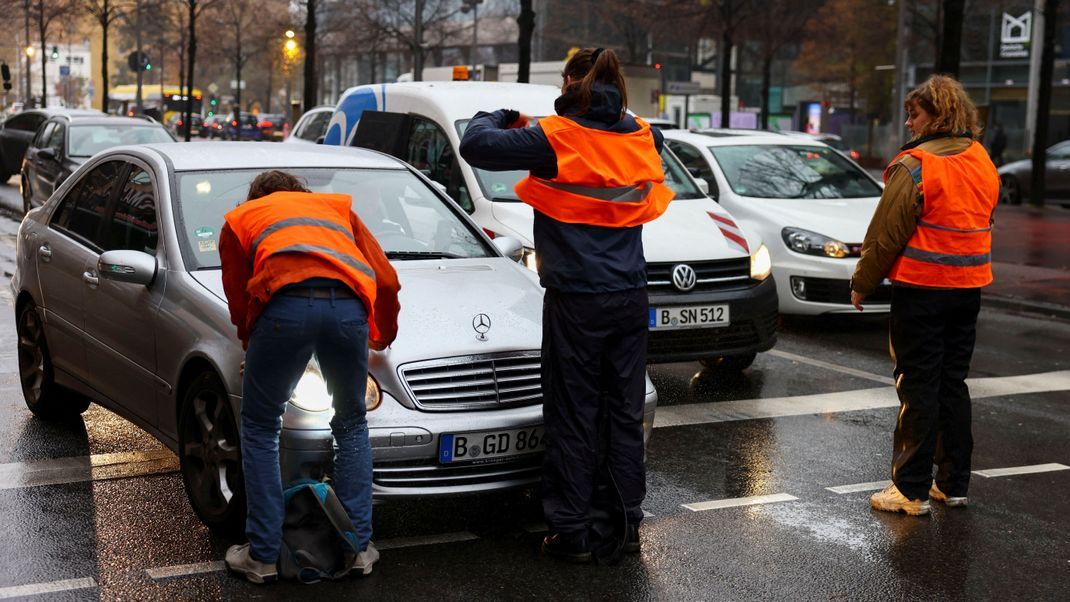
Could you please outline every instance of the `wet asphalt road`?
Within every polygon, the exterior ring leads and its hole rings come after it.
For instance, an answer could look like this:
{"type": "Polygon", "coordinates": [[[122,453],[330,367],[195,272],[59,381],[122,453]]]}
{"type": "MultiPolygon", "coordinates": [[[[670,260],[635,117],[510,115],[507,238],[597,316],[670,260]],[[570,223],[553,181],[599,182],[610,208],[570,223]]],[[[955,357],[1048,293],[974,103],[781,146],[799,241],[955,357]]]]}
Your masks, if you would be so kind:
{"type": "MultiPolygon", "coordinates": [[[[375,538],[385,550],[372,576],[313,586],[283,583],[261,588],[228,576],[209,563],[221,560],[227,543],[210,535],[188,507],[174,457],[144,432],[94,404],[78,423],[58,425],[33,419],[23,403],[18,383],[13,316],[6,279],[0,294],[0,576],[0,598],[57,589],[41,599],[282,599],[311,595],[331,599],[503,599],[524,598],[713,600],[786,599],[1068,599],[1070,590],[1070,470],[974,478],[969,509],[947,509],[935,504],[932,516],[916,518],[870,511],[867,490],[839,494],[826,488],[887,480],[895,408],[884,320],[878,318],[785,320],[775,352],[760,355],[754,366],[737,377],[719,377],[695,363],[664,364],[651,370],[662,402],[648,454],[648,488],[642,552],[615,567],[574,567],[538,557],[541,522],[537,501],[530,492],[381,504],[375,510],[375,538]],[[754,496],[767,503],[692,511],[683,506],[754,496]],[[47,467],[69,482],[42,485],[33,481],[47,467]]],[[[975,458],[976,470],[1070,463],[1070,325],[987,310],[983,310],[973,371],[975,458]]],[[[0,271],[12,271],[15,217],[0,214],[0,271]]],[[[0,207],[17,202],[17,190],[0,184],[0,207]]]]}

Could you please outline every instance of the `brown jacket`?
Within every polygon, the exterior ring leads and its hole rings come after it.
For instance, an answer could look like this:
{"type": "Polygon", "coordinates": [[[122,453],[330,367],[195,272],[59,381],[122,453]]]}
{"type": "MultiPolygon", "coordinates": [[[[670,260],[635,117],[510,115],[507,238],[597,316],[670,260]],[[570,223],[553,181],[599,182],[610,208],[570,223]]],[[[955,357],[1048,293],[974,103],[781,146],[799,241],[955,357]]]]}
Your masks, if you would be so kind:
{"type": "MultiPolygon", "coordinates": [[[[919,184],[915,183],[912,172],[920,167],[920,161],[907,155],[890,166],[886,172],[885,188],[864,239],[860,258],[851,281],[852,290],[863,295],[871,295],[886,276],[914,233],[923,208],[924,201],[919,184]]],[[[916,147],[936,155],[950,155],[965,151],[971,144],[971,138],[942,136],[921,142],[916,147]]]]}

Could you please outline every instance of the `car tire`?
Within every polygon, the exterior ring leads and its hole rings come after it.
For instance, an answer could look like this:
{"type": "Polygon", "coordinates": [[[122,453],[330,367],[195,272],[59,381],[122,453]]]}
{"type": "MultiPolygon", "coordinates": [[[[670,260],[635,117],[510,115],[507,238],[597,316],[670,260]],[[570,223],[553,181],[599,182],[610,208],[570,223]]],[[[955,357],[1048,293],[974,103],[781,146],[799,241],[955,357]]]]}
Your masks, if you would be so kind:
{"type": "Polygon", "coordinates": [[[999,197],[999,202],[1005,204],[1018,205],[1022,201],[1020,184],[1016,176],[1009,175],[1001,176],[1001,183],[999,197]]]}
{"type": "Polygon", "coordinates": [[[69,420],[78,416],[88,408],[90,400],[82,395],[56,384],[54,378],[54,372],[45,336],[44,325],[34,303],[28,302],[20,309],[17,318],[18,361],[20,382],[27,407],[38,418],[53,421],[69,420]]]}
{"type": "Polygon", "coordinates": [[[246,500],[240,448],[239,425],[228,394],[219,377],[213,371],[206,371],[195,378],[183,394],[178,426],[180,467],[187,496],[197,516],[217,535],[236,541],[244,539],[246,500]]]}
{"type": "Polygon", "coordinates": [[[749,353],[745,354],[725,356],[699,360],[701,365],[708,369],[714,370],[726,373],[735,373],[740,372],[752,365],[756,358],[757,353],[749,353]]]}

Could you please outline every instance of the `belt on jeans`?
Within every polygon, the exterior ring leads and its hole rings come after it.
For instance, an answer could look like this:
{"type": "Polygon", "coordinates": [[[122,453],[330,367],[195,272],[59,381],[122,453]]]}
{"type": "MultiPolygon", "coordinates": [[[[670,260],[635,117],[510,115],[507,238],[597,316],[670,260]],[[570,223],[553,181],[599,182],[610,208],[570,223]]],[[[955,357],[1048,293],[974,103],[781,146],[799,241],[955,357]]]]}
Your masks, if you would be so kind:
{"type": "Polygon", "coordinates": [[[355,298],[356,296],[352,290],[346,287],[290,287],[282,290],[280,293],[286,296],[299,297],[329,299],[333,297],[337,299],[348,298],[355,298]]]}

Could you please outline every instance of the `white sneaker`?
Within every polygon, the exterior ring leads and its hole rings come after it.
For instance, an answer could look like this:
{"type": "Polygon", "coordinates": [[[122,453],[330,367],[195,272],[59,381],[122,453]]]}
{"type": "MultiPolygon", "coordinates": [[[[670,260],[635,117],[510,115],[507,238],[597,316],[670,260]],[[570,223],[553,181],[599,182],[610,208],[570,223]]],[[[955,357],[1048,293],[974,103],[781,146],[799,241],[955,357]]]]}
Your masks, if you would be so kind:
{"type": "Polygon", "coordinates": [[[250,554],[250,543],[239,545],[234,545],[228,548],[225,557],[225,565],[229,570],[242,576],[252,583],[261,584],[277,580],[277,570],[275,564],[264,563],[252,558],[250,554]]]}
{"type": "Polygon", "coordinates": [[[894,512],[904,512],[910,515],[927,515],[930,511],[930,504],[928,500],[910,500],[903,495],[893,483],[883,490],[872,495],[870,499],[872,508],[883,511],[894,512]]]}
{"type": "Polygon", "coordinates": [[[353,556],[348,565],[348,572],[358,571],[363,575],[369,575],[372,571],[374,563],[379,560],[380,555],[373,542],[369,541],[365,550],[353,556]]]}
{"type": "Polygon", "coordinates": [[[959,497],[953,496],[948,496],[942,492],[934,482],[930,489],[929,493],[930,499],[932,499],[943,503],[949,507],[964,507],[968,505],[968,497],[964,496],[959,497]]]}

